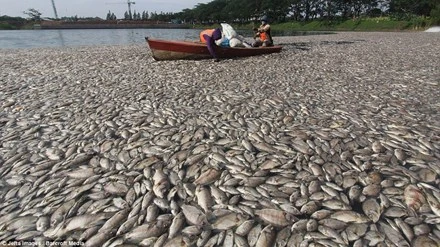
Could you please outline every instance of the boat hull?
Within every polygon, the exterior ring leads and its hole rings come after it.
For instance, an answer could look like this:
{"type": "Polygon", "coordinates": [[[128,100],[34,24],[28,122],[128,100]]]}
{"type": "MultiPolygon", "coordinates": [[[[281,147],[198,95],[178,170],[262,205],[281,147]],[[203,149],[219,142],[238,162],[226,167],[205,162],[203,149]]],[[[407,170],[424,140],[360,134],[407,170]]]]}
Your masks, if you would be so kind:
{"type": "MultiPolygon", "coordinates": [[[[146,38],[146,40],[155,60],[190,60],[207,59],[212,58],[206,45],[206,44],[198,42],[178,41],[174,41],[146,38]]],[[[280,52],[282,48],[281,46],[262,47],[251,48],[232,47],[223,47],[215,46],[216,52],[219,58],[226,58],[243,57],[260,55],[280,52]]]]}

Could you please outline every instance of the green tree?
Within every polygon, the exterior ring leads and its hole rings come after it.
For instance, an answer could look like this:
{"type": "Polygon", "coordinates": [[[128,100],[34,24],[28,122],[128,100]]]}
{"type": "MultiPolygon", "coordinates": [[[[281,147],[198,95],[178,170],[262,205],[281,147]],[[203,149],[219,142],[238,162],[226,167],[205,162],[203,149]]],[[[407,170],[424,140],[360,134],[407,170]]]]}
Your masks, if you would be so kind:
{"type": "Polygon", "coordinates": [[[23,13],[29,16],[29,19],[36,21],[41,20],[41,15],[43,14],[39,11],[33,8],[28,9],[27,11],[23,11],[23,13]]]}
{"type": "Polygon", "coordinates": [[[262,0],[261,5],[260,11],[258,14],[262,15],[266,15],[270,17],[273,20],[284,21],[287,14],[288,14],[290,5],[291,5],[291,1],[287,0],[262,0]]]}
{"type": "Polygon", "coordinates": [[[155,12],[150,14],[150,19],[153,20],[158,20],[158,14],[155,12]]]}
{"type": "Polygon", "coordinates": [[[410,15],[412,14],[415,15],[420,15],[429,16],[432,9],[434,9],[436,5],[440,3],[439,0],[420,0],[416,1],[412,0],[391,0],[390,5],[390,12],[394,13],[410,15]]]}
{"type": "Polygon", "coordinates": [[[149,17],[148,11],[143,11],[142,16],[142,20],[146,20],[150,18],[149,17]]]}
{"type": "Polygon", "coordinates": [[[436,25],[440,25],[440,4],[437,4],[436,7],[431,10],[430,15],[433,21],[433,24],[436,25]]]}
{"type": "Polygon", "coordinates": [[[187,22],[195,22],[208,23],[224,21],[231,22],[245,22],[254,20],[263,15],[267,15],[273,21],[282,22],[289,19],[306,21],[316,19],[325,19],[332,20],[336,18],[341,19],[356,18],[364,16],[379,16],[384,14],[406,16],[410,17],[414,15],[421,16],[436,15],[436,6],[440,4],[440,0],[214,0],[210,2],[196,5],[194,9],[185,9],[181,12],[174,15],[187,22]]]}
{"type": "Polygon", "coordinates": [[[117,19],[115,14],[109,11],[107,14],[106,19],[107,20],[116,20],[117,19]]]}
{"type": "Polygon", "coordinates": [[[134,10],[132,18],[133,20],[137,20],[137,14],[136,10],[134,10]]]}

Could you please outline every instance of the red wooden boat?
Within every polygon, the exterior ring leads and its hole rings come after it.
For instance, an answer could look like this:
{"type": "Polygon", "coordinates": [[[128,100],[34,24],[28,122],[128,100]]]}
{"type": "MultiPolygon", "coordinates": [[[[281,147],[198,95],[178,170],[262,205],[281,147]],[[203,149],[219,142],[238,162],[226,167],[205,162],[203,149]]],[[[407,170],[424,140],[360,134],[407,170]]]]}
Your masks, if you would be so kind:
{"type": "MultiPolygon", "coordinates": [[[[145,38],[155,60],[177,60],[188,59],[192,60],[199,59],[207,59],[212,58],[207,48],[206,44],[199,42],[179,41],[175,41],[146,38],[145,38]]],[[[224,58],[245,57],[280,52],[282,48],[281,46],[262,47],[251,48],[235,47],[234,48],[228,47],[222,47],[216,46],[216,52],[219,58],[224,58]]]]}

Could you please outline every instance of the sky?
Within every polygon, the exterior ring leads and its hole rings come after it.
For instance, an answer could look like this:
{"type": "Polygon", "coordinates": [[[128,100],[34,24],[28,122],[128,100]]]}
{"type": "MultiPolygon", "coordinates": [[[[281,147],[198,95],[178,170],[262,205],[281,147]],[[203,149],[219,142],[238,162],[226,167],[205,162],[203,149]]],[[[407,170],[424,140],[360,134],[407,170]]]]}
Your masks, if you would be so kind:
{"type": "MultiPolygon", "coordinates": [[[[58,17],[69,17],[77,15],[79,17],[100,17],[105,19],[109,11],[115,14],[117,18],[123,18],[126,11],[128,11],[128,7],[127,0],[55,0],[55,4],[57,9],[58,17]]],[[[5,15],[15,17],[29,17],[22,12],[31,8],[35,9],[42,13],[42,17],[47,17],[51,18],[55,17],[51,0],[0,0],[0,16],[5,15]]],[[[170,12],[177,13],[186,8],[191,9],[195,7],[199,3],[207,3],[213,0],[130,0],[136,3],[131,5],[132,11],[141,12],[145,11],[152,12],[170,12]]]]}

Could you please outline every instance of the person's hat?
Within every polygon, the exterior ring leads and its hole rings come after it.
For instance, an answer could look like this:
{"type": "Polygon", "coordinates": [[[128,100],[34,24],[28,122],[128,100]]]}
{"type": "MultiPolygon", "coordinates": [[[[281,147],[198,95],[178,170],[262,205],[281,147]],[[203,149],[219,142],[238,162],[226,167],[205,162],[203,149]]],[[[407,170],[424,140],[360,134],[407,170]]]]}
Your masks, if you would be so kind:
{"type": "Polygon", "coordinates": [[[261,20],[260,18],[261,21],[268,22],[268,18],[265,14],[262,18],[261,16],[261,20]]]}

